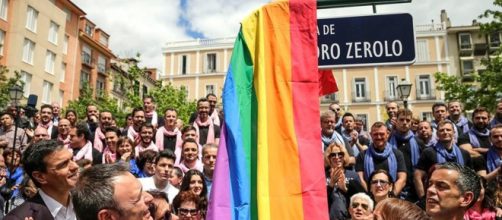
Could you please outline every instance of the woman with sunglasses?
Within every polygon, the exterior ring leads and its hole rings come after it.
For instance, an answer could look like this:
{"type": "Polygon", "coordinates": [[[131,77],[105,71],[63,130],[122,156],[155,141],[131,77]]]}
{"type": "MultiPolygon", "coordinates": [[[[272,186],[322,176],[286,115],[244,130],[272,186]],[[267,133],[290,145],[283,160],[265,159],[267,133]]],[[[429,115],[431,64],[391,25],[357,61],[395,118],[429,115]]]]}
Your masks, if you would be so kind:
{"type": "Polygon", "coordinates": [[[375,171],[370,175],[370,193],[376,204],[385,199],[395,197],[392,192],[393,188],[393,180],[389,173],[385,170],[380,169],[375,171]]]}
{"type": "Polygon", "coordinates": [[[343,167],[348,163],[349,156],[344,146],[336,143],[331,143],[325,151],[325,162],[328,167],[326,170],[327,188],[328,199],[330,211],[329,210],[330,219],[345,219],[349,218],[348,206],[350,198],[353,195],[360,192],[364,192],[364,189],[361,185],[357,173],[352,170],[347,170],[343,167]]]}
{"type": "Polygon", "coordinates": [[[200,220],[204,219],[204,212],[198,196],[191,191],[184,191],[179,193],[177,197],[179,201],[177,206],[173,204],[173,208],[176,210],[178,219],[181,220],[200,220]]]}
{"type": "MultiPolygon", "coordinates": [[[[208,204],[207,191],[207,186],[204,180],[204,176],[202,172],[198,170],[193,169],[186,172],[181,185],[179,194],[174,198],[173,203],[173,207],[177,210],[181,205],[183,201],[181,194],[183,192],[190,192],[198,197],[198,208],[202,217],[205,216],[206,209],[208,204]]],[[[178,217],[180,213],[177,213],[178,217]]]]}

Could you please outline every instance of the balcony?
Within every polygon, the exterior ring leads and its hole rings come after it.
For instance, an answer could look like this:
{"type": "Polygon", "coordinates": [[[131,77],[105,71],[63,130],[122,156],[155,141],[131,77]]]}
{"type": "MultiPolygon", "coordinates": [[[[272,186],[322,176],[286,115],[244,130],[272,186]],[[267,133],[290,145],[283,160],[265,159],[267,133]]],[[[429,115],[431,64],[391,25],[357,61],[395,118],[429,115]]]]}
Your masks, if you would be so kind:
{"type": "Polygon", "coordinates": [[[422,91],[419,89],[417,89],[416,94],[416,100],[435,100],[436,98],[436,93],[435,89],[431,89],[428,91],[422,91]]]}
{"type": "Polygon", "coordinates": [[[92,68],[92,59],[90,54],[88,53],[83,52],[82,55],[82,63],[92,68]]]}

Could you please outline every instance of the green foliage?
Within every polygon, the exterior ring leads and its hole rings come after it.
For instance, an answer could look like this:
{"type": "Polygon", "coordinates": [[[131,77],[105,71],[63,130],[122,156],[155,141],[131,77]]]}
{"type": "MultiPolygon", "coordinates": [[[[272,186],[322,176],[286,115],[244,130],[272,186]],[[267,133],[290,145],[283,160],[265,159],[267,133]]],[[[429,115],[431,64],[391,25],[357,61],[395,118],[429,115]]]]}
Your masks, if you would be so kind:
{"type": "Polygon", "coordinates": [[[182,119],[184,122],[188,122],[191,113],[195,111],[196,107],[196,103],[193,101],[187,101],[187,94],[184,90],[176,88],[170,84],[163,87],[159,82],[151,91],[150,89],[149,95],[155,99],[157,108],[157,112],[159,115],[163,115],[165,110],[169,107],[177,110],[178,114],[178,118],[182,119]]]}
{"type": "MultiPolygon", "coordinates": [[[[462,82],[462,78],[459,76],[449,76],[445,73],[436,73],[435,76],[437,85],[439,90],[445,91],[445,97],[446,101],[453,100],[459,100],[465,104],[465,110],[471,110],[479,106],[487,107],[490,111],[494,111],[498,99],[502,98],[502,64],[501,53],[502,48],[499,48],[498,50],[489,54],[486,58],[482,60],[482,65],[486,67],[486,69],[479,73],[474,73],[472,78],[474,83],[468,84],[462,82]]],[[[502,31],[502,13],[497,10],[487,10],[478,18],[485,18],[489,21],[480,25],[481,32],[486,35],[488,35],[502,31]]],[[[502,0],[494,0],[494,6],[502,6],[502,0]]]]}
{"type": "Polygon", "coordinates": [[[7,77],[7,75],[9,71],[5,66],[0,66],[0,110],[4,109],[9,105],[11,101],[9,95],[9,89],[15,85],[18,85],[23,86],[24,82],[20,81],[20,75],[17,71],[13,72],[15,73],[14,77],[7,77]]]}

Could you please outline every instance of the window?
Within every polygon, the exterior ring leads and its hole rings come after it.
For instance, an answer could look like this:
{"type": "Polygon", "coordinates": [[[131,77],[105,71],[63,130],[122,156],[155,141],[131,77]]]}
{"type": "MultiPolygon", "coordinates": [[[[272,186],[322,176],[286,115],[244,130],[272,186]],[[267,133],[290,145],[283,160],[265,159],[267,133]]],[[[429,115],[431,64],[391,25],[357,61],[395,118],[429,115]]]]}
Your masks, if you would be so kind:
{"type": "Polygon", "coordinates": [[[59,25],[51,21],[50,24],[49,30],[49,34],[48,38],[49,42],[53,43],[57,45],[58,37],[59,25]]]}
{"type": "Polygon", "coordinates": [[[31,92],[31,87],[32,75],[24,71],[21,71],[21,75],[20,79],[23,83],[24,81],[24,87],[23,89],[24,93],[24,97],[28,97],[31,92]]]}
{"type": "Polygon", "coordinates": [[[471,34],[469,33],[460,33],[459,35],[460,49],[472,49],[471,36],[471,34]]]}
{"type": "Polygon", "coordinates": [[[93,32],[94,26],[89,23],[89,21],[87,21],[85,25],[85,27],[84,32],[88,35],[92,37],[93,36],[93,32]]]}
{"type": "Polygon", "coordinates": [[[461,63],[462,61],[462,66],[463,70],[462,71],[464,75],[468,75],[474,72],[474,67],[473,60],[462,60],[461,63]]]}
{"type": "Polygon", "coordinates": [[[61,68],[60,82],[64,82],[65,81],[66,67],[67,65],[64,63],[62,63],[61,68]]]}
{"type": "Polygon", "coordinates": [[[29,64],[33,64],[34,54],[35,47],[35,43],[32,41],[26,38],[25,38],[24,42],[23,51],[23,61],[29,64]]]}
{"type": "Polygon", "coordinates": [[[418,62],[425,62],[429,61],[428,40],[417,40],[417,44],[416,47],[417,51],[416,60],[418,62]]]}
{"type": "Polygon", "coordinates": [[[385,100],[387,101],[396,100],[397,98],[397,94],[396,87],[398,83],[398,77],[396,76],[387,76],[386,79],[386,83],[385,100]]]}
{"type": "Polygon", "coordinates": [[[206,85],[206,95],[209,94],[215,94],[215,90],[214,85],[206,85]]]}
{"type": "Polygon", "coordinates": [[[64,7],[64,12],[66,15],[66,19],[67,21],[71,21],[72,15],[71,11],[69,10],[71,9],[65,8],[64,7]]]}
{"type": "Polygon", "coordinates": [[[0,31],[0,55],[3,55],[4,46],[5,36],[6,35],[5,31],[1,30],[0,31]]]}
{"type": "Polygon", "coordinates": [[[362,120],[363,124],[363,130],[366,131],[368,130],[368,115],[366,114],[356,114],[355,117],[356,115],[356,119],[358,119],[362,120]]]}
{"type": "Polygon", "coordinates": [[[36,32],[37,26],[37,22],[38,14],[39,12],[30,6],[28,6],[27,13],[26,28],[33,32],[36,32]]]}
{"type": "Polygon", "coordinates": [[[88,83],[90,79],[90,74],[88,72],[82,71],[81,70],[80,81],[80,89],[83,89],[84,87],[84,85],[88,85],[88,83]]]}
{"type": "Polygon", "coordinates": [[[418,76],[417,89],[417,99],[422,99],[427,98],[431,96],[431,80],[430,75],[420,75],[418,76]]]}
{"type": "Polygon", "coordinates": [[[59,102],[60,106],[63,106],[64,95],[64,91],[63,90],[59,90],[59,102]]]}
{"type": "Polygon", "coordinates": [[[355,91],[353,92],[354,96],[354,101],[367,101],[367,93],[366,82],[365,78],[355,78],[354,81],[355,91]]]}
{"type": "Polygon", "coordinates": [[[68,35],[65,35],[65,38],[63,44],[63,54],[67,55],[66,54],[68,53],[68,49],[69,37],[68,35]]]}
{"type": "Polygon", "coordinates": [[[44,80],[43,83],[43,95],[42,102],[46,104],[52,103],[51,102],[51,95],[53,87],[53,84],[50,82],[44,80]]]}
{"type": "Polygon", "coordinates": [[[105,87],[105,78],[102,76],[98,76],[98,78],[96,82],[96,94],[98,97],[102,97],[104,95],[105,87]]]}
{"type": "Polygon", "coordinates": [[[187,74],[188,62],[188,56],[186,55],[182,55],[180,59],[180,72],[182,75],[186,75],[187,74]]]}
{"type": "Polygon", "coordinates": [[[98,66],[98,72],[101,73],[106,73],[106,58],[104,56],[100,55],[98,55],[98,63],[97,68],[98,66]]]}
{"type": "Polygon", "coordinates": [[[212,73],[216,72],[216,54],[214,53],[209,53],[211,54],[207,54],[207,67],[206,65],[207,71],[208,73],[212,73]]]}
{"type": "Polygon", "coordinates": [[[331,103],[337,100],[337,98],[336,93],[331,93],[333,94],[326,95],[322,97],[321,98],[321,103],[331,103]]]}
{"type": "Polygon", "coordinates": [[[0,0],[0,18],[4,20],[7,20],[7,13],[9,0],[0,0]]]}
{"type": "Polygon", "coordinates": [[[490,42],[490,47],[492,48],[496,48],[500,47],[500,42],[501,44],[500,37],[500,33],[498,32],[496,33],[489,34],[491,35],[489,36],[490,42]]]}
{"type": "Polygon", "coordinates": [[[142,96],[143,98],[147,96],[148,92],[148,87],[145,85],[143,85],[142,88],[142,96]]]}
{"type": "Polygon", "coordinates": [[[108,46],[108,37],[102,33],[101,34],[99,40],[100,43],[106,46],[108,46]]]}
{"type": "Polygon", "coordinates": [[[82,61],[83,63],[88,65],[92,65],[92,61],[91,57],[92,51],[90,47],[84,44],[82,47],[82,61]]]}
{"type": "Polygon", "coordinates": [[[46,54],[45,65],[45,70],[47,73],[54,74],[54,68],[55,64],[56,54],[48,50],[47,50],[46,54]]]}
{"type": "Polygon", "coordinates": [[[422,112],[421,115],[421,119],[419,120],[432,121],[433,119],[433,117],[432,112],[422,112]]]}

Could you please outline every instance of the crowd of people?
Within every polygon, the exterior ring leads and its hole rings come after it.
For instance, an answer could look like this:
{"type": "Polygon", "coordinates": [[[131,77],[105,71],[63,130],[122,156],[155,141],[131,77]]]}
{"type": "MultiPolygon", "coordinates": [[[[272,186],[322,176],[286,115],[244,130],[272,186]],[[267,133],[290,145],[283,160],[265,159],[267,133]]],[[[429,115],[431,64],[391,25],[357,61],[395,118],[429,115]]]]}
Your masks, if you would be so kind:
{"type": "MultiPolygon", "coordinates": [[[[154,98],[146,96],[143,100],[143,107],[133,109],[124,126],[117,125],[115,117],[111,112],[92,105],[87,106],[85,119],[80,120],[75,110],[67,109],[63,115],[59,104],[43,105],[33,117],[26,117],[22,109],[10,108],[0,114],[0,219],[191,219],[204,219],[209,202],[223,116],[217,105],[217,98],[213,93],[197,101],[197,111],[192,114],[186,126],[177,116],[177,110],[171,107],[157,113],[154,98]]],[[[331,219],[500,219],[502,215],[502,100],[498,104],[493,118],[487,108],[479,107],[472,112],[472,120],[468,120],[463,114],[461,102],[452,101],[448,103],[437,103],[432,106],[434,121],[418,120],[409,109],[401,108],[394,102],[386,103],[388,121],[373,123],[366,132],[364,122],[348,112],[343,113],[339,104],[334,103],[319,116],[325,168],[328,210],[331,219]]],[[[313,146],[311,150],[318,150],[318,146],[313,146]]]]}
{"type": "Polygon", "coordinates": [[[363,121],[348,112],[342,114],[340,105],[336,103],[331,104],[328,111],[321,114],[321,129],[326,171],[328,201],[330,219],[464,219],[468,220],[481,219],[502,219],[502,100],[497,103],[496,113],[492,118],[490,113],[485,107],[477,107],[472,113],[472,122],[463,114],[461,102],[434,103],[431,108],[434,119],[430,121],[417,119],[409,109],[399,107],[397,103],[391,102],[386,104],[388,120],[384,122],[376,122],[370,126],[369,132],[365,131],[363,121]]]}

